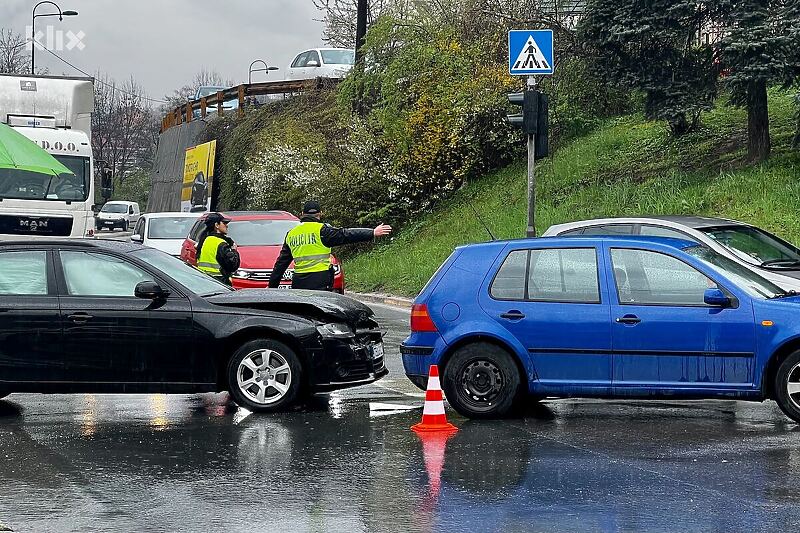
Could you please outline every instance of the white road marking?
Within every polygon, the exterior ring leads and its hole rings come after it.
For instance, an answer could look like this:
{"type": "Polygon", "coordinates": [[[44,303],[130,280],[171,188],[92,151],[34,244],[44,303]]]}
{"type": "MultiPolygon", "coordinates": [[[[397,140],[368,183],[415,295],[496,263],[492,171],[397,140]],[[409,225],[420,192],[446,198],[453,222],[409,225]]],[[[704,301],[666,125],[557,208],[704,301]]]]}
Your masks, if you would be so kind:
{"type": "Polygon", "coordinates": [[[373,385],[395,393],[401,394],[405,396],[416,398],[424,398],[425,394],[421,392],[417,393],[410,393],[389,387],[379,382],[375,382],[373,385]]]}
{"type": "MultiPolygon", "coordinates": [[[[403,307],[395,306],[383,303],[371,302],[364,300],[358,300],[368,306],[375,306],[384,308],[410,315],[411,310],[407,308],[403,307]]],[[[353,298],[358,299],[359,298],[353,298]]]]}
{"type": "Polygon", "coordinates": [[[416,405],[395,404],[375,402],[370,402],[369,407],[371,411],[394,411],[411,410],[420,408],[422,406],[416,405]]]}

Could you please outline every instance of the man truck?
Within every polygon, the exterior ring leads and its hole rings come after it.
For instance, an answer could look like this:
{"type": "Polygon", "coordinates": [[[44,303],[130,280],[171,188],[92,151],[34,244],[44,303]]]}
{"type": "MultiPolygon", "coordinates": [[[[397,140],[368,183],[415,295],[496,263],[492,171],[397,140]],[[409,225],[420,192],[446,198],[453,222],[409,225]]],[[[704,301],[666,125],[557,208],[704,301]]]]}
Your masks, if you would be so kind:
{"type": "MultiPolygon", "coordinates": [[[[0,75],[0,120],[39,145],[75,174],[51,183],[45,175],[0,172],[0,239],[28,238],[36,236],[86,238],[95,236],[95,163],[92,150],[91,120],[94,107],[94,94],[93,79],[71,77],[0,75]]],[[[111,197],[111,170],[103,167],[101,179],[102,198],[111,197]]]]}

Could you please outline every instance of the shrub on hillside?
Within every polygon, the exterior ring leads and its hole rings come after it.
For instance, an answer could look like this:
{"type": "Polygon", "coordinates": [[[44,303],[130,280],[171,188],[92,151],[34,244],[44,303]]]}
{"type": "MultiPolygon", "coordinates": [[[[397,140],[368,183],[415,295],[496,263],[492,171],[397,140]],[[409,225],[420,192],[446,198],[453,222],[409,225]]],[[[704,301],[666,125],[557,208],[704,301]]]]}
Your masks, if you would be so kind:
{"type": "Polygon", "coordinates": [[[514,87],[514,80],[508,76],[503,65],[495,60],[495,39],[462,40],[450,26],[417,26],[399,23],[390,17],[383,17],[369,32],[366,47],[369,67],[363,72],[356,72],[345,81],[339,93],[340,108],[349,110],[352,102],[360,98],[363,118],[352,117],[353,121],[364,123],[354,129],[377,132],[381,140],[358,148],[359,158],[368,161],[384,175],[388,187],[385,208],[393,216],[402,218],[425,209],[450,195],[466,181],[483,175],[487,170],[506,164],[522,152],[518,132],[508,125],[506,95],[514,87]]]}

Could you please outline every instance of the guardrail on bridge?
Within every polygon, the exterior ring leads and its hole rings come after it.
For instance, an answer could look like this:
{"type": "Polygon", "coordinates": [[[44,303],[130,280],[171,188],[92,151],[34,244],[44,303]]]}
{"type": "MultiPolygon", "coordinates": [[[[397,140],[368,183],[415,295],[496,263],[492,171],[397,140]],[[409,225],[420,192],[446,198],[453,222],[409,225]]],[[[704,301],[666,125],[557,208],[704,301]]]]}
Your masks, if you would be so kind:
{"type": "Polygon", "coordinates": [[[216,112],[218,116],[223,116],[226,111],[224,107],[225,102],[238,101],[238,109],[227,109],[230,113],[237,112],[239,116],[243,116],[248,98],[259,95],[290,94],[330,87],[338,83],[340,79],[328,78],[317,78],[310,80],[291,80],[264,82],[249,84],[243,84],[220,91],[212,95],[196,100],[190,100],[170,112],[162,119],[161,132],[163,132],[171,127],[198,119],[194,115],[194,111],[199,111],[199,118],[205,118],[209,112],[216,112]]]}

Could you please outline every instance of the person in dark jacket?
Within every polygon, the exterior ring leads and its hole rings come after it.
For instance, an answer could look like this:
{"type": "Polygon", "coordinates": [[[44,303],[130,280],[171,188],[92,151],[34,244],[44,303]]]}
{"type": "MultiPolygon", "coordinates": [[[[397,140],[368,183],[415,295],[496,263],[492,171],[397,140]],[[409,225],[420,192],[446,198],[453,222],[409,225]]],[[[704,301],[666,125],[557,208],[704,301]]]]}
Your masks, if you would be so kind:
{"type": "Polygon", "coordinates": [[[208,215],[205,221],[206,227],[204,234],[197,243],[197,268],[227,285],[231,285],[230,276],[240,267],[240,259],[235,242],[227,235],[229,219],[220,213],[215,212],[208,215]]]}
{"type": "Polygon", "coordinates": [[[367,241],[390,234],[392,230],[390,225],[381,224],[373,229],[365,228],[337,228],[321,222],[321,205],[315,201],[307,201],[304,205],[300,224],[287,233],[283,247],[272,271],[269,283],[269,288],[277,288],[283,275],[291,262],[295,261],[295,269],[292,282],[292,289],[332,290],[334,274],[330,256],[332,247],[347,244],[367,241]]]}

